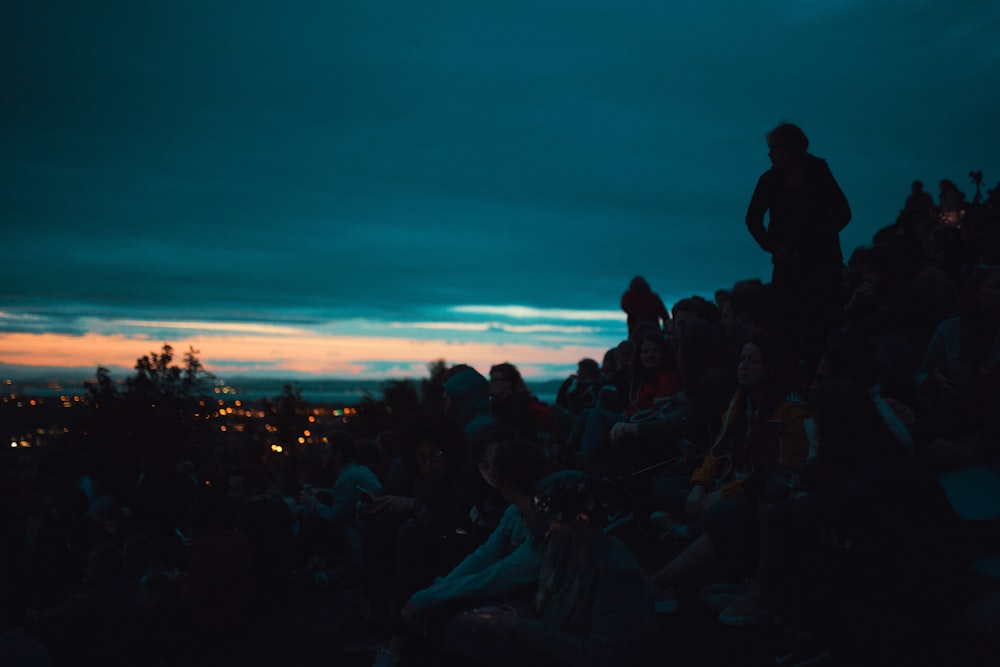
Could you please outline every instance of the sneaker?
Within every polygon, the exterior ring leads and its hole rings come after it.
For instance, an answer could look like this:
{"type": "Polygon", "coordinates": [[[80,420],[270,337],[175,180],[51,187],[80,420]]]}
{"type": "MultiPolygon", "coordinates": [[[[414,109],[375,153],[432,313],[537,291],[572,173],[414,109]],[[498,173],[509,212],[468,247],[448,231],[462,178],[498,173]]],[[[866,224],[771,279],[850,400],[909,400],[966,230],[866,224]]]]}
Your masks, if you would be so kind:
{"type": "Polygon", "coordinates": [[[769,620],[770,616],[766,597],[761,587],[752,582],[746,591],[737,597],[723,609],[719,616],[719,620],[722,624],[730,626],[740,626],[756,624],[769,620]]]}
{"type": "Polygon", "coordinates": [[[397,667],[400,661],[400,654],[397,653],[391,650],[388,644],[379,649],[372,667],[397,667]]]}
{"type": "Polygon", "coordinates": [[[737,598],[748,590],[749,580],[744,580],[739,582],[733,581],[721,581],[704,587],[699,594],[699,600],[708,610],[717,614],[722,612],[725,609],[737,598]]]}
{"type": "Polygon", "coordinates": [[[679,601],[676,592],[673,588],[655,591],[654,608],[656,614],[663,614],[674,613],[679,610],[679,601]]]}

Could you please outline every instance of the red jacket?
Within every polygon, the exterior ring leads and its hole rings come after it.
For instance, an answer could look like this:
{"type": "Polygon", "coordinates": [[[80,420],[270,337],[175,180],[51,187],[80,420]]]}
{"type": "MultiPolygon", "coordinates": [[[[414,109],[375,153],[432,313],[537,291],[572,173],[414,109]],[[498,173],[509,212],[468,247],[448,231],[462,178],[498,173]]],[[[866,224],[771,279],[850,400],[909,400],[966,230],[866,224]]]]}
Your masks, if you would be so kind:
{"type": "Polygon", "coordinates": [[[629,332],[633,331],[636,325],[641,322],[651,322],[656,324],[657,328],[662,330],[670,319],[670,315],[661,299],[656,293],[649,291],[637,291],[629,288],[623,295],[621,299],[621,308],[627,315],[627,321],[629,332]]]}
{"type": "Polygon", "coordinates": [[[665,370],[639,383],[633,383],[630,387],[629,401],[625,414],[629,417],[639,412],[655,407],[655,399],[672,396],[678,392],[681,387],[680,376],[678,372],[665,370]]]}

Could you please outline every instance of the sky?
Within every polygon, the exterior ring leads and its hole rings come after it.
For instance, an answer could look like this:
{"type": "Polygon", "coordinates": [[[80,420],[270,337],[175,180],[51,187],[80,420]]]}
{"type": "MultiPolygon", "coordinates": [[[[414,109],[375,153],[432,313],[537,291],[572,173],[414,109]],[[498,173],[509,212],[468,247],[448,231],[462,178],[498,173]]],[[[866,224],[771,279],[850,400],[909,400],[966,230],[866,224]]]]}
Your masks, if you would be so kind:
{"type": "Polygon", "coordinates": [[[742,222],[756,179],[769,167],[764,133],[783,120],[799,124],[810,137],[810,152],[826,159],[850,202],[855,217],[840,238],[847,254],[894,220],[915,178],[936,196],[938,179],[950,178],[972,197],[969,171],[981,170],[990,189],[1000,180],[1000,4],[977,0],[567,1],[213,0],[159,2],[8,0],[0,11],[0,374],[8,376],[34,369],[125,369],[168,342],[179,354],[191,348],[217,376],[421,377],[432,360],[470,363],[485,373],[493,362],[510,361],[532,378],[564,377],[581,357],[599,358],[627,334],[619,299],[633,275],[643,275],[668,304],[690,295],[706,296],[745,278],[770,279],[770,258],[753,243],[742,222]]]}

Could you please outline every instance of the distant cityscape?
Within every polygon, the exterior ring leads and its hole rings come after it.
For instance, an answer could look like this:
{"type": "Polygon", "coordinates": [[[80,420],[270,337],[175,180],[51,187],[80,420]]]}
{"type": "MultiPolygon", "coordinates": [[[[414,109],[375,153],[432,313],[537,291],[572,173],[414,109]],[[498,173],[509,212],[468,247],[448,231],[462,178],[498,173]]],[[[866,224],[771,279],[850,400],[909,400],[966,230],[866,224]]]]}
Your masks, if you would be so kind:
{"type": "MultiPolygon", "coordinates": [[[[287,434],[269,443],[270,449],[278,453],[290,443],[285,440],[290,434],[300,445],[312,442],[314,435],[338,422],[346,422],[357,413],[355,407],[365,401],[380,401],[383,397],[382,390],[389,380],[315,380],[241,379],[230,383],[215,379],[212,400],[202,400],[194,415],[213,424],[217,433],[238,437],[243,434],[266,438],[278,430],[270,423],[274,415],[262,409],[264,399],[273,400],[285,394],[287,385],[297,392],[309,408],[307,425],[301,433],[287,434]]],[[[9,447],[39,447],[70,436],[80,429],[82,416],[92,403],[82,379],[22,379],[0,378],[0,436],[9,447]]],[[[544,402],[554,402],[561,380],[529,384],[530,389],[544,402]]],[[[410,378],[418,388],[421,380],[410,378]]]]}

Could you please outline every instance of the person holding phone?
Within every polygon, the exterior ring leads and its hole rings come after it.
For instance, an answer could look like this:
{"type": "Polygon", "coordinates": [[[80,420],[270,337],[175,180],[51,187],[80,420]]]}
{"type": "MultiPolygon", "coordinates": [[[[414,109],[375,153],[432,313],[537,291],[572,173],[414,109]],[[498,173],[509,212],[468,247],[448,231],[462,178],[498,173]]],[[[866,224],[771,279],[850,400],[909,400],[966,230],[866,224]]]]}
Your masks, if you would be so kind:
{"type": "Polygon", "coordinates": [[[345,433],[336,433],[328,436],[328,442],[324,443],[324,456],[330,456],[330,467],[337,476],[331,489],[304,488],[299,494],[298,501],[303,513],[302,521],[306,523],[311,519],[317,518],[336,531],[342,534],[344,546],[343,560],[348,571],[355,571],[361,567],[361,527],[357,516],[358,488],[365,489],[371,496],[382,487],[372,469],[357,462],[357,446],[353,438],[345,433]]]}

